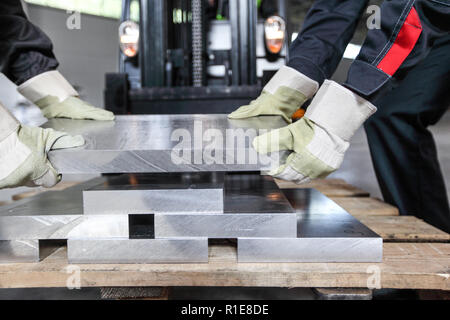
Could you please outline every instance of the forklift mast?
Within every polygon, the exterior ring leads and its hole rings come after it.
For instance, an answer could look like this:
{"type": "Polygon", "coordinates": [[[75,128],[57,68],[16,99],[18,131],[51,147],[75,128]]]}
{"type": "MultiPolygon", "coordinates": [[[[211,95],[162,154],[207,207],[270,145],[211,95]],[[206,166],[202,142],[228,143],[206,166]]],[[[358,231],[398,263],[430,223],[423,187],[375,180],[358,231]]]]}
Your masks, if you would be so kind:
{"type": "MultiPolygon", "coordinates": [[[[257,19],[258,15],[257,0],[139,0],[139,51],[136,57],[129,57],[119,54],[119,73],[106,74],[105,107],[117,114],[129,113],[134,114],[210,113],[227,113],[233,111],[237,106],[248,103],[260,93],[262,85],[257,76],[257,19]],[[212,19],[217,24],[223,23],[230,31],[226,36],[231,36],[231,49],[209,49],[208,38],[212,19]],[[221,78],[208,77],[208,69],[212,66],[218,66],[225,70],[221,78]],[[216,21],[218,17],[224,21],[216,21]]],[[[132,0],[123,0],[122,21],[128,21],[130,17],[130,7],[132,0]]],[[[278,0],[278,14],[284,16],[285,7],[284,0],[278,0]]]]}

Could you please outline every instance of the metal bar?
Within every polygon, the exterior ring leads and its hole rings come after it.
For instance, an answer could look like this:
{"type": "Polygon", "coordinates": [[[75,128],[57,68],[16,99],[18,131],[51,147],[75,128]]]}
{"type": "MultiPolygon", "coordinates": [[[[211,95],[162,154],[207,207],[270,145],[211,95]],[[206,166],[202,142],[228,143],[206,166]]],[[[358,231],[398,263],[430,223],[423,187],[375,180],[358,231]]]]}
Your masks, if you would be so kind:
{"type": "Polygon", "coordinates": [[[240,72],[241,84],[245,85],[249,84],[249,33],[249,0],[240,0],[239,3],[239,48],[240,60],[239,58],[240,66],[240,72]]]}
{"type": "Polygon", "coordinates": [[[72,239],[68,240],[68,257],[69,263],[204,263],[208,262],[208,240],[204,238],[202,239],[91,239],[87,240],[83,239],[72,239]]]}
{"type": "Polygon", "coordinates": [[[153,87],[164,86],[165,60],[165,42],[166,36],[165,31],[166,29],[165,0],[154,0],[150,1],[146,0],[140,0],[140,58],[142,87],[153,87]]]}
{"type": "Polygon", "coordinates": [[[204,5],[203,0],[192,0],[192,57],[193,87],[200,87],[205,85],[205,61],[204,57],[205,51],[205,33],[206,29],[204,25],[204,5]]]}
{"type": "Polygon", "coordinates": [[[83,194],[83,200],[84,212],[86,215],[97,214],[131,214],[166,213],[173,212],[180,213],[187,212],[191,213],[195,212],[200,213],[216,213],[223,212],[224,201],[223,196],[223,189],[190,189],[180,190],[163,189],[159,190],[115,190],[93,191],[85,191],[83,194]]]}
{"type": "Polygon", "coordinates": [[[243,262],[382,262],[382,238],[368,228],[332,201],[316,190],[310,189],[298,189],[296,190],[282,190],[285,194],[297,213],[297,236],[293,238],[278,239],[268,237],[252,238],[238,238],[238,261],[243,262]]]}
{"type": "Polygon", "coordinates": [[[247,54],[248,56],[246,61],[248,68],[247,72],[248,72],[248,85],[254,85],[257,83],[256,50],[256,37],[257,15],[257,6],[256,1],[252,0],[247,0],[248,12],[247,24],[248,26],[248,50],[247,54]]]}
{"type": "Polygon", "coordinates": [[[155,238],[192,237],[225,238],[252,237],[282,237],[287,238],[295,236],[296,232],[296,218],[295,214],[283,214],[277,213],[273,214],[267,213],[256,213],[252,214],[190,214],[186,215],[168,214],[159,214],[155,215],[155,238]]]}
{"type": "Polygon", "coordinates": [[[229,0],[229,7],[231,28],[232,38],[231,66],[232,72],[232,85],[236,86],[241,85],[241,73],[240,69],[241,65],[240,60],[240,22],[239,13],[240,7],[238,1],[240,0],[229,0]]]}
{"type": "Polygon", "coordinates": [[[220,173],[174,174],[167,173],[148,175],[138,174],[109,177],[106,182],[83,192],[83,202],[84,214],[88,215],[95,214],[135,214],[162,213],[224,213],[224,175],[220,173]]]}
{"type": "Polygon", "coordinates": [[[242,238],[238,239],[238,261],[241,262],[375,262],[382,262],[382,238],[340,238],[326,237],[324,238],[294,238],[290,239],[264,238],[260,239],[250,238],[242,238]]]}
{"type": "Polygon", "coordinates": [[[38,240],[0,240],[0,264],[7,263],[29,263],[38,262],[44,259],[64,244],[60,241],[38,240]]]}
{"type": "Polygon", "coordinates": [[[208,171],[247,171],[268,170],[279,165],[288,152],[275,153],[264,155],[258,155],[251,145],[252,139],[270,129],[286,126],[284,120],[276,116],[270,116],[236,120],[229,120],[226,115],[149,115],[145,116],[117,116],[115,121],[108,122],[62,119],[52,119],[43,126],[48,127],[74,135],[81,134],[85,137],[86,143],[83,147],[52,151],[49,154],[50,161],[60,173],[88,173],[185,172],[208,171]]]}

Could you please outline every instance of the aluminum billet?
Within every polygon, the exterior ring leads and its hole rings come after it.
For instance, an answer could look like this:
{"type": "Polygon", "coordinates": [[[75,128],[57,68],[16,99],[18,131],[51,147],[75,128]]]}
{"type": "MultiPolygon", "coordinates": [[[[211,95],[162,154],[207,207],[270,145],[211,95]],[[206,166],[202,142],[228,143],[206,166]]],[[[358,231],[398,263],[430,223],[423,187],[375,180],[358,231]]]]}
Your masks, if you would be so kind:
{"type": "Polygon", "coordinates": [[[208,262],[208,240],[205,238],[201,239],[68,239],[68,257],[69,263],[138,263],[204,263],[208,262]]]}
{"type": "Polygon", "coordinates": [[[57,170],[62,173],[106,173],[169,172],[224,171],[244,171],[267,170],[280,164],[281,159],[286,156],[286,152],[258,155],[251,145],[253,138],[268,130],[283,127],[287,123],[279,116],[269,116],[238,120],[229,120],[226,115],[155,115],[117,116],[115,121],[93,121],[85,120],[51,119],[43,126],[74,135],[82,134],[87,142],[83,147],[51,151],[48,157],[57,170]]]}
{"type": "Polygon", "coordinates": [[[63,243],[59,241],[45,240],[0,240],[0,263],[31,263],[40,261],[48,256],[63,245],[63,243]]]}

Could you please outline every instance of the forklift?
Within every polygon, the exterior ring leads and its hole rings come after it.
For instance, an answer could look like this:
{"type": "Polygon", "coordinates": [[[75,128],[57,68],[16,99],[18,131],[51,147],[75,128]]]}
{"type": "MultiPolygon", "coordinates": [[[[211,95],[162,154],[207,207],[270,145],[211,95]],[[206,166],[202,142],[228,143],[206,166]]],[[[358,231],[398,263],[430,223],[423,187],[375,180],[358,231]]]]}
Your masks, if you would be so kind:
{"type": "Polygon", "coordinates": [[[210,114],[229,113],[241,105],[247,104],[259,95],[264,85],[279,68],[285,64],[287,51],[286,5],[284,0],[123,0],[121,20],[119,31],[119,72],[106,74],[106,87],[104,93],[105,108],[117,114],[210,114]]]}

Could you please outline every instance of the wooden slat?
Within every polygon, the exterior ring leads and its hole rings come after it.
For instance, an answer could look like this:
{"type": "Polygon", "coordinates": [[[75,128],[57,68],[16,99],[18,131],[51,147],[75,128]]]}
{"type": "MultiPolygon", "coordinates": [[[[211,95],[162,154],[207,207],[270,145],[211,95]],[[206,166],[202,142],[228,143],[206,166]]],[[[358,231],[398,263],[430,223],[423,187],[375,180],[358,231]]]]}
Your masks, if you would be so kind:
{"type": "Polygon", "coordinates": [[[331,197],[331,199],[354,216],[398,216],[399,212],[397,208],[378,199],[373,198],[355,197],[331,197]]]}
{"type": "MultiPolygon", "coordinates": [[[[368,279],[373,278],[375,274],[379,274],[381,287],[385,288],[450,290],[450,243],[385,243],[383,263],[237,263],[236,249],[232,246],[216,245],[210,247],[209,264],[165,264],[79,265],[82,287],[147,286],[247,286],[282,287],[367,287],[368,279]]],[[[70,274],[66,273],[67,261],[65,248],[61,248],[41,263],[0,265],[0,288],[37,287],[65,287],[70,274]]]]}
{"type": "Polygon", "coordinates": [[[276,178],[275,180],[280,189],[306,188],[314,188],[318,190],[324,194],[329,197],[368,197],[369,193],[347,183],[341,179],[319,179],[313,180],[308,183],[303,184],[299,185],[292,182],[281,180],[276,178]]]}
{"type": "Polygon", "coordinates": [[[437,242],[450,242],[450,234],[440,230],[413,216],[362,216],[357,218],[364,224],[382,237],[384,241],[392,241],[437,242]]]}

